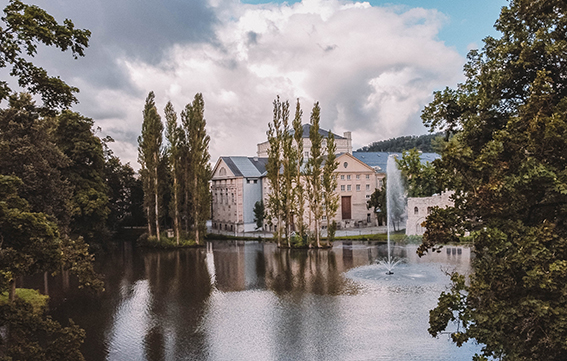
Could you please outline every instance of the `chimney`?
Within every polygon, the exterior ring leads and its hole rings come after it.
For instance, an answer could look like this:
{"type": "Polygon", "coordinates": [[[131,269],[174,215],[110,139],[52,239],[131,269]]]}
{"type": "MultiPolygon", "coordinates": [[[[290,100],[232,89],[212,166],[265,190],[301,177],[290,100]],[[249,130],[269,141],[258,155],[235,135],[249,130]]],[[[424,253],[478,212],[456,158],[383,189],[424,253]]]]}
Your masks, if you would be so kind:
{"type": "Polygon", "coordinates": [[[344,138],[348,139],[347,140],[347,153],[352,154],[352,142],[351,133],[349,130],[348,132],[344,132],[344,138]]]}

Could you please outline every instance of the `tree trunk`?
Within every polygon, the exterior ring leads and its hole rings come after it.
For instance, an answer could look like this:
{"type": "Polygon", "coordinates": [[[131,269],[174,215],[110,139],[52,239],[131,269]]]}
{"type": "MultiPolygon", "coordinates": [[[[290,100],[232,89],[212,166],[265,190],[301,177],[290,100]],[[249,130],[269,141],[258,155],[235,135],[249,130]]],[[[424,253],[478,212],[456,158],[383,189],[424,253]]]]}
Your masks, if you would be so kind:
{"type": "Polygon", "coordinates": [[[185,172],[185,193],[184,191],[185,197],[185,230],[188,234],[190,230],[189,221],[190,217],[189,216],[190,211],[189,208],[189,178],[189,168],[186,164],[184,174],[185,172]]]}
{"type": "Polygon", "coordinates": [[[159,193],[158,172],[158,157],[157,153],[158,152],[154,153],[155,169],[154,188],[155,210],[155,214],[156,232],[158,243],[160,240],[159,216],[159,205],[158,201],[159,197],[159,193]]]}
{"type": "Polygon", "coordinates": [[[194,214],[195,220],[194,224],[195,230],[195,240],[198,245],[200,245],[199,223],[199,212],[198,210],[200,194],[198,187],[198,180],[196,174],[194,177],[194,209],[194,214]]]}
{"type": "Polygon", "coordinates": [[[148,236],[152,236],[151,219],[150,207],[148,206],[144,208],[146,208],[147,216],[148,234],[148,236]]]}
{"type": "Polygon", "coordinates": [[[320,228],[319,224],[319,220],[317,216],[315,219],[315,229],[317,248],[321,248],[320,241],[320,234],[319,230],[320,228]]]}
{"type": "Polygon", "coordinates": [[[16,276],[13,276],[11,281],[10,282],[9,296],[9,300],[10,302],[14,302],[15,298],[16,286],[16,276]]]}
{"type": "Polygon", "coordinates": [[[180,240],[179,212],[178,197],[178,181],[175,166],[174,167],[173,171],[174,173],[174,203],[175,211],[174,220],[174,224],[176,235],[176,242],[178,246],[180,242],[180,240]]]}

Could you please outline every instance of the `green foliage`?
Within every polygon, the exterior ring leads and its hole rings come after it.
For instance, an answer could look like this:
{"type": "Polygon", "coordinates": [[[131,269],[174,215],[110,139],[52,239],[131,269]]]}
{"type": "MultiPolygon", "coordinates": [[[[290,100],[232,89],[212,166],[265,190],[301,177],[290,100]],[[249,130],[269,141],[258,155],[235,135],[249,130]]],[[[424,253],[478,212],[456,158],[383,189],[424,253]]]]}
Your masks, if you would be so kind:
{"type": "MultiPolygon", "coordinates": [[[[32,289],[20,288],[16,288],[15,293],[16,299],[20,299],[31,305],[34,313],[41,313],[45,311],[47,307],[49,296],[40,294],[40,292],[36,290],[32,289]]],[[[3,305],[9,302],[9,297],[8,292],[3,292],[5,293],[0,294],[0,305],[3,305]]]]}
{"type": "Polygon", "coordinates": [[[322,167],[324,159],[322,145],[323,136],[319,133],[320,113],[319,103],[315,102],[310,119],[311,126],[309,136],[311,143],[310,156],[307,162],[305,173],[306,183],[307,183],[308,205],[314,221],[314,237],[317,247],[321,247],[320,240],[320,221],[323,215],[323,194],[322,176],[323,172],[322,167]]]}
{"type": "Polygon", "coordinates": [[[262,230],[265,213],[265,209],[263,201],[257,201],[255,203],[253,211],[254,215],[254,221],[256,225],[256,230],[261,229],[262,230]]]}
{"type": "MultiPolygon", "coordinates": [[[[458,343],[468,338],[485,345],[480,359],[491,356],[507,360],[567,360],[567,260],[567,93],[567,68],[564,63],[567,58],[567,4],[563,1],[555,0],[537,1],[513,0],[502,11],[496,27],[503,35],[498,40],[487,36],[483,50],[470,52],[465,70],[467,80],[454,90],[450,89],[435,93],[433,102],[425,108],[422,117],[426,125],[455,135],[446,143],[437,167],[451,177],[446,178],[449,188],[455,189],[455,209],[435,213],[428,222],[433,232],[424,235],[424,248],[431,248],[460,232],[459,228],[471,232],[475,256],[473,260],[474,271],[467,289],[466,300],[457,305],[462,311],[463,328],[454,339],[458,343]]],[[[446,302],[442,299],[431,323],[433,331],[438,332],[447,321],[446,313],[454,309],[455,302],[446,302]]]]}
{"type": "Polygon", "coordinates": [[[91,242],[101,237],[101,233],[106,230],[106,221],[110,212],[108,195],[109,191],[105,178],[105,162],[102,143],[101,139],[94,135],[92,119],[84,117],[77,113],[65,109],[57,118],[57,127],[55,133],[55,142],[69,160],[68,164],[61,172],[73,187],[71,202],[71,220],[70,224],[71,232],[74,236],[81,235],[91,242]]]}
{"type": "Polygon", "coordinates": [[[210,159],[209,148],[210,137],[206,132],[206,121],[204,115],[204,101],[201,93],[197,93],[194,98],[192,104],[187,104],[181,115],[182,121],[185,128],[185,136],[187,140],[188,157],[187,162],[189,179],[186,180],[186,186],[192,199],[192,218],[194,222],[193,230],[195,235],[195,240],[199,245],[206,232],[205,222],[210,216],[210,207],[211,197],[209,183],[212,176],[212,172],[209,163],[210,159]]]}
{"type": "Polygon", "coordinates": [[[186,248],[191,247],[196,247],[200,246],[195,240],[187,238],[183,235],[178,241],[176,237],[169,238],[163,233],[158,241],[158,237],[152,236],[148,237],[147,235],[138,239],[137,244],[138,246],[147,248],[164,249],[186,248]]]}
{"type": "Polygon", "coordinates": [[[0,327],[9,331],[5,334],[4,341],[0,346],[0,360],[53,361],[73,361],[84,360],[79,348],[85,339],[85,331],[81,329],[71,321],[68,327],[64,327],[42,312],[36,312],[31,304],[22,299],[17,299],[13,302],[0,304],[0,327]]]}
{"type": "Polygon", "coordinates": [[[440,138],[444,138],[441,133],[436,133],[434,134],[429,134],[417,136],[404,136],[381,141],[375,142],[368,146],[364,146],[356,151],[361,152],[402,152],[414,149],[427,153],[432,152],[438,152],[438,145],[440,138]]]}
{"type": "Polygon", "coordinates": [[[421,162],[419,151],[414,148],[408,151],[404,151],[401,158],[396,159],[396,163],[401,172],[409,197],[429,197],[444,190],[440,188],[442,184],[438,178],[434,167],[431,163],[427,162],[425,164],[421,162]]]}
{"type": "MultiPolygon", "coordinates": [[[[78,101],[73,94],[78,92],[77,88],[68,85],[58,77],[49,76],[45,69],[36,66],[27,59],[36,55],[38,45],[41,44],[58,48],[62,51],[71,50],[73,57],[83,56],[91,33],[87,30],[75,29],[73,22],[67,18],[61,25],[50,15],[38,6],[25,4],[18,0],[10,0],[8,5],[4,9],[4,15],[1,19],[0,28],[0,68],[11,67],[10,74],[18,79],[18,85],[25,88],[29,93],[41,95],[45,111],[57,108],[67,108],[78,101]]],[[[12,92],[7,81],[0,81],[0,101],[6,99],[12,92]]]]}
{"type": "MultiPolygon", "coordinates": [[[[296,147],[295,151],[296,159],[295,184],[294,193],[295,191],[295,196],[294,213],[297,215],[303,215],[305,212],[305,187],[302,179],[303,173],[301,168],[304,164],[303,139],[302,137],[303,131],[302,118],[303,112],[300,105],[299,99],[297,99],[294,119],[292,125],[294,142],[296,147]]],[[[302,240],[306,235],[306,228],[304,222],[303,216],[297,216],[295,220],[295,231],[302,240]]]]}
{"type": "Polygon", "coordinates": [[[143,112],[142,134],[138,138],[138,161],[141,166],[140,174],[142,178],[144,191],[144,206],[146,210],[150,236],[156,233],[158,238],[160,233],[159,228],[161,199],[159,169],[163,157],[162,150],[162,140],[163,126],[155,104],[155,96],[152,91],[147,96],[143,112]]]}
{"type": "Polygon", "coordinates": [[[338,163],[336,160],[336,146],[333,133],[330,129],[326,144],[326,156],[325,163],[323,167],[322,178],[323,176],[322,185],[322,189],[324,193],[323,201],[324,211],[327,222],[327,238],[329,242],[332,242],[334,238],[336,229],[336,222],[330,220],[335,217],[339,206],[339,195],[336,191],[337,185],[337,176],[335,172],[338,167],[338,163]]]}
{"type": "Polygon", "coordinates": [[[54,136],[56,124],[55,119],[51,118],[40,117],[39,111],[32,100],[30,94],[11,95],[8,108],[0,110],[0,174],[15,175],[23,181],[18,190],[19,195],[29,203],[31,211],[44,213],[57,219],[58,225],[63,228],[67,227],[70,221],[70,200],[72,192],[72,185],[62,176],[62,169],[68,166],[70,160],[55,143],[54,136]]]}
{"type": "Polygon", "coordinates": [[[383,184],[381,189],[376,188],[372,194],[371,193],[371,198],[367,202],[367,209],[372,209],[374,214],[378,217],[378,221],[380,225],[387,222],[387,213],[386,198],[387,200],[386,185],[387,180],[385,177],[383,180],[383,184]]]}

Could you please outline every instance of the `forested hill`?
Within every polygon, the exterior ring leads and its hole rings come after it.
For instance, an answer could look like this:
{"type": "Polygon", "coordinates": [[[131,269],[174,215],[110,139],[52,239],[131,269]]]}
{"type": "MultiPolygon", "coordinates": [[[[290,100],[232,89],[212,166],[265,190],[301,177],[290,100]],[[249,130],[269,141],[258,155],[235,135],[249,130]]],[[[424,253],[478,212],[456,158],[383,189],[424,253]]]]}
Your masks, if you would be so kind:
{"type": "Polygon", "coordinates": [[[423,152],[428,153],[435,152],[434,145],[435,143],[434,139],[443,135],[440,133],[436,133],[432,134],[428,134],[419,136],[404,136],[381,141],[375,142],[368,146],[364,146],[356,151],[361,152],[401,152],[415,148],[423,152]]]}

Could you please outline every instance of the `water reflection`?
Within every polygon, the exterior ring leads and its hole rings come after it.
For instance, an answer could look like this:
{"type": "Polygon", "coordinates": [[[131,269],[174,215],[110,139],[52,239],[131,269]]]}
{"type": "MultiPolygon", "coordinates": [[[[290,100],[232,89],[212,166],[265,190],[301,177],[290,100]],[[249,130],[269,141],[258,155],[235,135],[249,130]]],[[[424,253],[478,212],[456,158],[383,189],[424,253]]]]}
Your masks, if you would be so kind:
{"type": "Polygon", "coordinates": [[[118,252],[97,262],[97,270],[105,274],[107,291],[99,296],[75,290],[74,280],[67,277],[27,279],[29,286],[51,291],[53,316],[60,320],[72,318],[88,331],[83,350],[87,360],[360,360],[469,360],[478,347],[470,344],[459,350],[445,339],[433,339],[426,333],[428,312],[435,304],[439,293],[445,289],[448,280],[443,271],[455,269],[468,273],[470,262],[470,250],[461,247],[419,258],[415,254],[415,246],[394,246],[392,255],[403,260],[392,278],[386,278],[378,262],[387,256],[387,246],[370,242],[337,242],[332,250],[282,250],[271,244],[234,241],[208,242],[207,248],[172,251],[141,251],[127,244],[118,252]]]}

